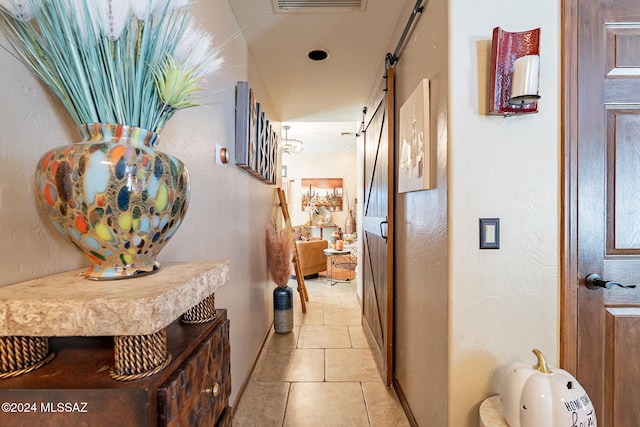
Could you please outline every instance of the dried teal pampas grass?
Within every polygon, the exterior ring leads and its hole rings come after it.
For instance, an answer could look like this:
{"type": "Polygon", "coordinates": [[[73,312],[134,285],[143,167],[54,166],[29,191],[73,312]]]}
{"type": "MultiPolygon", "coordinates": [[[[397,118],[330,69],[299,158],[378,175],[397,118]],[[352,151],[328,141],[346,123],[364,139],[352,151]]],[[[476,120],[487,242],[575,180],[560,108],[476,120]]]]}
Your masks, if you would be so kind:
{"type": "Polygon", "coordinates": [[[285,228],[278,232],[273,226],[267,226],[266,250],[267,254],[267,263],[271,277],[278,287],[283,288],[287,287],[288,280],[291,274],[291,255],[293,242],[292,233],[285,228]]]}
{"type": "Polygon", "coordinates": [[[138,127],[159,133],[176,111],[198,105],[199,96],[204,89],[203,82],[205,76],[218,70],[222,64],[219,48],[214,47],[210,36],[197,26],[189,11],[191,0],[0,0],[0,28],[11,46],[2,46],[19,60],[57,95],[77,124],[92,123],[114,123],[138,127]]]}

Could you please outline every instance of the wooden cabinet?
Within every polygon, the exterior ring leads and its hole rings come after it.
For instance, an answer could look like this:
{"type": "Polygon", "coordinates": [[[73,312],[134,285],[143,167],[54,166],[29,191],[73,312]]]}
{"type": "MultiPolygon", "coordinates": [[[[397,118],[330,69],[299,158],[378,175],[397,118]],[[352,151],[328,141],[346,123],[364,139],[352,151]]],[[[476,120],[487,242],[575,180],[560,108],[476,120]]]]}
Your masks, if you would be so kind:
{"type": "Polygon", "coordinates": [[[225,309],[217,309],[218,315],[212,322],[196,325],[186,325],[176,321],[167,327],[167,346],[172,359],[169,365],[159,373],[140,380],[127,382],[115,381],[109,377],[109,369],[114,365],[113,337],[62,337],[50,339],[50,346],[56,357],[52,362],[30,373],[0,381],[0,425],[23,426],[163,426],[231,426],[229,399],[231,391],[229,324],[225,309]]]}
{"type": "Polygon", "coordinates": [[[230,371],[229,330],[229,323],[227,320],[215,330],[210,337],[205,340],[192,355],[158,390],[158,426],[214,426],[218,420],[228,408],[228,402],[231,391],[230,371]]]}

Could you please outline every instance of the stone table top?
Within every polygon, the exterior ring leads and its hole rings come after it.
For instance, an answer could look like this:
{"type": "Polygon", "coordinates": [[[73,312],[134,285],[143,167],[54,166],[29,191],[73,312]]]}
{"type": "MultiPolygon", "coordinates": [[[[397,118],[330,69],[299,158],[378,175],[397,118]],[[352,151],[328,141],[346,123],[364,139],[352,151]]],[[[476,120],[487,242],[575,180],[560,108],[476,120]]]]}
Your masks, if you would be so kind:
{"type": "Polygon", "coordinates": [[[135,278],[103,281],[86,280],[83,275],[84,269],[52,275],[12,285],[0,287],[0,336],[115,336],[152,334],[167,326],[189,309],[201,302],[228,281],[229,271],[228,261],[216,262],[163,263],[159,272],[135,278]]]}

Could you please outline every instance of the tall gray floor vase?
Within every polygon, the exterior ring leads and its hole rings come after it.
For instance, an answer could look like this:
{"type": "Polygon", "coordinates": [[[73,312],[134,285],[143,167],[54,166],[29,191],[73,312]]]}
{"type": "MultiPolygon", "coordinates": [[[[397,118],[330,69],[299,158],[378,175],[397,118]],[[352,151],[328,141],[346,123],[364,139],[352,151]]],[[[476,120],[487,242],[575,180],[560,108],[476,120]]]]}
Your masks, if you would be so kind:
{"type": "Polygon", "coordinates": [[[283,288],[277,286],[273,292],[274,320],[274,328],[276,333],[288,333],[292,331],[293,327],[293,291],[291,287],[287,286],[283,288]]]}

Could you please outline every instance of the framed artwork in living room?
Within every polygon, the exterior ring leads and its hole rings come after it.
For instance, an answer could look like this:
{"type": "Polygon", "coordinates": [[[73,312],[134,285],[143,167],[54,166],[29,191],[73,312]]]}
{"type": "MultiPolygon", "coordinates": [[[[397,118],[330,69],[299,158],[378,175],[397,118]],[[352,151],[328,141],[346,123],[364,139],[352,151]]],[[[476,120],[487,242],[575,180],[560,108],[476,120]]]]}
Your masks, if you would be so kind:
{"type": "Polygon", "coordinates": [[[302,202],[302,211],[307,211],[308,207],[317,209],[323,207],[330,211],[343,211],[343,178],[301,178],[302,202]]]}

